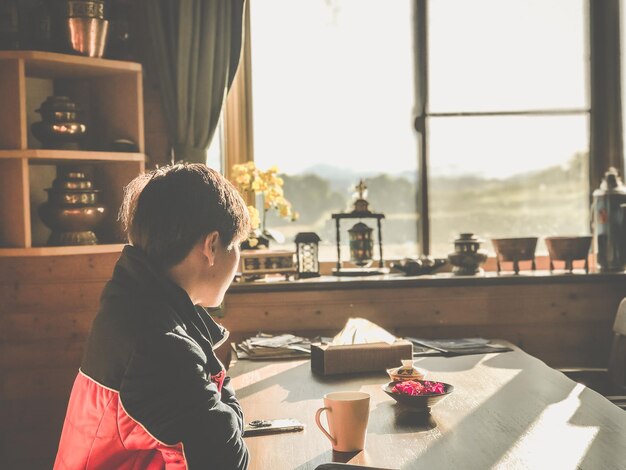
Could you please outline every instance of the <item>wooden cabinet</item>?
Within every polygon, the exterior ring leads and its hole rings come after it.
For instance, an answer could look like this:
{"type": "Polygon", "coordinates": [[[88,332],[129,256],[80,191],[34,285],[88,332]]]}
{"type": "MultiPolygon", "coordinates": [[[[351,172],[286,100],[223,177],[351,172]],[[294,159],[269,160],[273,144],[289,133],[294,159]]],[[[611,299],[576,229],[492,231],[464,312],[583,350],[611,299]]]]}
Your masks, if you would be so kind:
{"type": "Polygon", "coordinates": [[[31,255],[50,255],[72,253],[95,253],[118,249],[122,241],[117,220],[117,212],[122,200],[124,185],[145,169],[142,73],[141,64],[36,51],[0,51],[0,256],[31,255]],[[36,213],[36,207],[45,196],[44,189],[50,186],[55,176],[55,167],[61,164],[70,164],[85,167],[91,172],[95,187],[101,190],[101,201],[106,207],[106,219],[96,231],[101,244],[93,246],[45,247],[45,238],[39,233],[45,230],[36,213]],[[33,114],[47,95],[68,95],[81,108],[80,121],[87,125],[88,135],[80,150],[62,150],[42,149],[40,144],[30,133],[30,123],[37,119],[33,114]],[[112,152],[112,141],[125,138],[136,144],[137,152],[112,152]]]}

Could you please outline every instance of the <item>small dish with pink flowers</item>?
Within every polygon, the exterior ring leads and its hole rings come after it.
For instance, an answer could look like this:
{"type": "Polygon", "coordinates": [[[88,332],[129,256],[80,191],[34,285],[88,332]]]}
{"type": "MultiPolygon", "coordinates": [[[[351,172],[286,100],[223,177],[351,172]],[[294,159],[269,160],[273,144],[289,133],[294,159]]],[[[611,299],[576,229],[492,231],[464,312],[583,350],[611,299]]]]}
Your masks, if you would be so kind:
{"type": "Polygon", "coordinates": [[[431,407],[453,392],[454,386],[443,382],[419,380],[410,380],[408,381],[392,381],[382,386],[383,391],[397,402],[414,410],[421,410],[429,413],[431,407]]]}

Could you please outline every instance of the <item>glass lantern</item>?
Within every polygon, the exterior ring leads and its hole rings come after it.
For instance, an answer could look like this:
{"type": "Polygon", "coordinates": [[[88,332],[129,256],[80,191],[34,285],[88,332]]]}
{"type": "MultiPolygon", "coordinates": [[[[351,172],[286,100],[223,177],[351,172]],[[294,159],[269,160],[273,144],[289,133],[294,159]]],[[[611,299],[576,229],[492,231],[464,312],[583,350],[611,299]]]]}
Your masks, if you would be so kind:
{"type": "Polygon", "coordinates": [[[350,255],[351,259],[357,266],[366,267],[371,264],[373,256],[373,240],[372,235],[373,229],[362,222],[357,222],[352,228],[348,230],[349,236],[350,255]]]}
{"type": "Polygon", "coordinates": [[[298,274],[300,278],[320,277],[319,266],[319,243],[321,240],[319,236],[313,232],[302,232],[297,234],[295,238],[296,248],[298,274]]]}

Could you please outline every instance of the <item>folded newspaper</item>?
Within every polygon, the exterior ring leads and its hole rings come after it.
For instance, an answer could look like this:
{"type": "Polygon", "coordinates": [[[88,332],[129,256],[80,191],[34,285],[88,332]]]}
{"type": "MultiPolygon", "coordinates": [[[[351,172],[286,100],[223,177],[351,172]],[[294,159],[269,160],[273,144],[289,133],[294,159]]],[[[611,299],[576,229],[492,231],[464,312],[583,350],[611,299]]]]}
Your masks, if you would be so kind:
{"type": "Polygon", "coordinates": [[[310,356],[310,350],[311,340],[290,334],[272,335],[259,332],[256,336],[249,338],[238,344],[231,343],[231,346],[237,355],[238,359],[262,360],[267,359],[305,358],[310,356]]]}
{"type": "Polygon", "coordinates": [[[428,339],[407,337],[407,339],[413,343],[413,356],[425,356],[436,355],[453,356],[479,354],[512,351],[509,347],[491,342],[491,340],[482,338],[437,339],[428,339]]]}

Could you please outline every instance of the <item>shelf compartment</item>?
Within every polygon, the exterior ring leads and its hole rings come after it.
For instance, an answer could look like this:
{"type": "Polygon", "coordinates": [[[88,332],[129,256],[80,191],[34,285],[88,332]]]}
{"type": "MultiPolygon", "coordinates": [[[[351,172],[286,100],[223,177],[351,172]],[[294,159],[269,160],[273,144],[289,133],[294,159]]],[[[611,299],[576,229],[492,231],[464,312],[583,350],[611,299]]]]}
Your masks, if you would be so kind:
{"type": "Polygon", "coordinates": [[[103,253],[120,250],[124,239],[116,216],[124,196],[124,187],[145,168],[142,66],[137,63],[36,51],[0,51],[0,150],[0,256],[53,256],[58,254],[103,253]],[[44,190],[53,182],[56,165],[71,165],[88,171],[95,187],[101,190],[101,203],[107,208],[104,221],[96,230],[100,245],[50,247],[44,246],[50,231],[38,217],[38,208],[48,198],[44,190]],[[41,119],[34,112],[49,95],[65,95],[77,103],[81,111],[77,119],[87,125],[87,134],[80,150],[50,149],[39,149],[39,143],[29,132],[30,124],[41,119]],[[116,139],[129,139],[137,144],[137,152],[110,152],[116,139]]]}
{"type": "Polygon", "coordinates": [[[112,142],[119,139],[127,139],[136,143],[139,153],[144,153],[143,90],[141,65],[137,63],[34,51],[0,51],[0,100],[3,104],[0,114],[0,125],[3,130],[0,139],[0,149],[25,149],[38,146],[38,142],[28,142],[28,111],[32,112],[40,103],[27,103],[32,91],[28,89],[27,79],[37,79],[44,82],[51,82],[50,90],[56,95],[65,95],[77,103],[80,109],[79,120],[87,125],[87,135],[83,145],[85,149],[111,149],[112,142]]]}
{"type": "Polygon", "coordinates": [[[116,161],[119,162],[144,162],[145,156],[140,153],[118,152],[106,152],[75,150],[32,149],[25,149],[23,150],[0,150],[0,160],[5,159],[28,159],[32,164],[41,163],[71,163],[72,161],[81,162],[116,161]]]}

